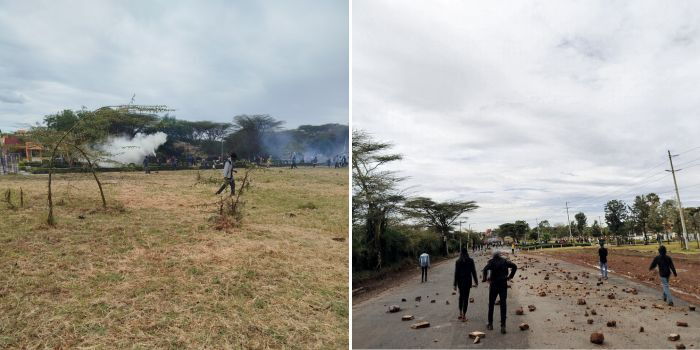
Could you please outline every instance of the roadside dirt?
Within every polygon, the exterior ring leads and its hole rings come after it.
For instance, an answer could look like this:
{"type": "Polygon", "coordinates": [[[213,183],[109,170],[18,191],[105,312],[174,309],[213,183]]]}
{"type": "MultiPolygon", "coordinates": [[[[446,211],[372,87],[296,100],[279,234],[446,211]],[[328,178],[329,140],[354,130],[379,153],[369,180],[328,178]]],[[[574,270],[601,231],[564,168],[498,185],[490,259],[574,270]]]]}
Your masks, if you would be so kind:
{"type": "MultiPolygon", "coordinates": [[[[649,271],[650,264],[656,254],[633,250],[609,248],[608,265],[609,271],[613,272],[628,278],[657,288],[660,284],[658,270],[649,271]]],[[[700,269],[700,256],[690,256],[672,255],[675,267],[678,273],[678,277],[671,277],[670,283],[674,296],[689,302],[696,303],[700,301],[700,274],[696,274],[700,269]]],[[[584,266],[598,268],[598,260],[597,249],[586,249],[574,251],[541,251],[529,253],[535,255],[546,255],[569,262],[584,266]]]]}

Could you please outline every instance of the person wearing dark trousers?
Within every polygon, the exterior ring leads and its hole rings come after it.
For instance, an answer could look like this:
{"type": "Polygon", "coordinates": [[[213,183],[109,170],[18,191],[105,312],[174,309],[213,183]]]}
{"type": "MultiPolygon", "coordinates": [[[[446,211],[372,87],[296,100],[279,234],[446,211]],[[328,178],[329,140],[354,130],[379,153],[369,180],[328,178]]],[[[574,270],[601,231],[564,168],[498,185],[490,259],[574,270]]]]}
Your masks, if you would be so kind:
{"type": "Polygon", "coordinates": [[[478,287],[478,280],[474,260],[469,257],[467,248],[462,248],[460,252],[460,258],[456,261],[455,272],[453,287],[455,291],[459,288],[459,302],[458,304],[460,312],[458,319],[464,322],[467,320],[466,313],[468,308],[470,291],[472,284],[472,277],[474,282],[474,287],[478,287]]]}
{"type": "Polygon", "coordinates": [[[662,245],[658,248],[659,255],[654,258],[650,266],[649,270],[652,270],[658,266],[660,279],[661,279],[663,292],[663,300],[668,302],[669,307],[674,305],[672,296],[671,296],[669,284],[669,280],[671,272],[673,272],[674,277],[678,277],[671,257],[667,255],[666,247],[662,245]]]}
{"type": "Polygon", "coordinates": [[[608,251],[604,246],[604,244],[601,240],[599,251],[598,250],[599,256],[599,261],[601,273],[601,278],[605,279],[606,281],[608,278],[608,268],[607,261],[608,251]]]}
{"type": "Polygon", "coordinates": [[[235,184],[234,175],[237,171],[233,169],[233,163],[237,157],[235,153],[231,152],[229,156],[226,160],[224,164],[223,175],[224,179],[224,183],[216,193],[217,195],[221,193],[225,190],[228,185],[231,189],[231,196],[235,195],[235,184]]]}
{"type": "Polygon", "coordinates": [[[487,330],[493,330],[493,314],[496,297],[500,298],[501,326],[501,333],[505,334],[506,330],[507,294],[507,281],[513,278],[517,270],[517,266],[513,263],[501,257],[499,252],[496,251],[483,270],[483,282],[490,281],[488,307],[488,319],[487,330]]]}
{"type": "Polygon", "coordinates": [[[422,253],[419,258],[419,264],[421,268],[421,283],[426,282],[427,282],[427,277],[428,269],[430,266],[430,259],[428,254],[426,253],[422,253]]]}

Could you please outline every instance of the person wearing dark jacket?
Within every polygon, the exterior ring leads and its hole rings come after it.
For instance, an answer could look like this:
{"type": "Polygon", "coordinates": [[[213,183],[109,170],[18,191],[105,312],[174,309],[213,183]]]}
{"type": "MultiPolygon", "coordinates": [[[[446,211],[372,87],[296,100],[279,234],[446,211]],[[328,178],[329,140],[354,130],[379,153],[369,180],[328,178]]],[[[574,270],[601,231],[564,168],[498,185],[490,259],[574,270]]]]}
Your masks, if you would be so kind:
{"type": "Polygon", "coordinates": [[[658,266],[660,279],[661,279],[663,292],[663,300],[668,302],[668,305],[673,306],[673,300],[670,292],[669,281],[670,275],[672,271],[675,278],[677,274],[671,257],[666,254],[666,249],[663,245],[658,248],[659,255],[654,258],[650,266],[649,270],[652,270],[658,266]]]}
{"type": "Polygon", "coordinates": [[[601,240],[599,251],[598,250],[599,256],[599,261],[601,273],[601,278],[605,279],[606,281],[608,278],[608,270],[607,261],[608,251],[604,246],[604,242],[603,244],[601,240]]]}
{"type": "Polygon", "coordinates": [[[474,282],[474,287],[478,286],[478,280],[474,261],[469,257],[467,248],[461,248],[459,259],[456,262],[453,287],[455,291],[459,287],[459,304],[458,302],[460,313],[459,320],[466,321],[466,314],[468,306],[470,290],[472,286],[472,277],[474,282]]]}
{"type": "Polygon", "coordinates": [[[490,281],[488,308],[488,319],[487,330],[493,330],[493,314],[496,297],[498,296],[500,300],[501,324],[501,333],[505,334],[506,330],[505,326],[507,307],[507,281],[513,278],[517,270],[517,266],[513,263],[501,257],[498,251],[493,254],[493,258],[489,260],[483,271],[483,282],[490,281]]]}

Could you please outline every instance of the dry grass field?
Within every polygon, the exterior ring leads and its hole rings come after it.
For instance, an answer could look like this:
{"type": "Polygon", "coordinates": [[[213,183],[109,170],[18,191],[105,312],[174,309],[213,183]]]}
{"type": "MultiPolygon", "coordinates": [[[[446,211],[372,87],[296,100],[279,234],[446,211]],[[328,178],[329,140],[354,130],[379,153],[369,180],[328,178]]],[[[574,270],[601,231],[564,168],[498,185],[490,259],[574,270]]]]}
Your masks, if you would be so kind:
{"type": "MultiPolygon", "coordinates": [[[[0,348],[121,348],[140,349],[165,348],[348,348],[348,187],[347,169],[260,169],[253,173],[250,189],[242,196],[246,200],[242,225],[225,231],[215,229],[217,185],[214,181],[196,184],[197,171],[174,171],[155,173],[101,173],[109,209],[102,210],[97,187],[90,174],[58,175],[54,184],[56,228],[46,226],[46,176],[0,176],[0,190],[13,189],[13,203],[19,207],[19,188],[24,192],[24,208],[11,209],[5,202],[0,202],[0,348]]],[[[199,172],[204,179],[220,179],[219,171],[208,170],[199,172]]]]}

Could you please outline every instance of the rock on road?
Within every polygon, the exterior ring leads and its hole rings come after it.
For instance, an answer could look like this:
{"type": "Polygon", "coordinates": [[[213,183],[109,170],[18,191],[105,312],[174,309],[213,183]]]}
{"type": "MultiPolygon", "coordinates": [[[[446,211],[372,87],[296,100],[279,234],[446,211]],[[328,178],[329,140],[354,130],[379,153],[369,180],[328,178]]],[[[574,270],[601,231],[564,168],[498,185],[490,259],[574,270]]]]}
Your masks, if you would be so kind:
{"type": "MultiPolygon", "coordinates": [[[[430,268],[428,283],[420,283],[420,272],[417,268],[416,277],[352,307],[352,348],[671,348],[682,343],[688,348],[700,348],[700,311],[689,311],[689,305],[676,297],[673,308],[662,302],[660,288],[651,288],[611,273],[608,280],[599,285],[598,271],[547,257],[533,256],[518,253],[514,256],[504,255],[517,264],[519,269],[508,292],[507,334],[501,334],[499,306],[495,306],[493,331],[486,330],[487,318],[488,282],[470,290],[475,303],[470,303],[466,323],[458,320],[458,295],[452,295],[454,259],[430,268]],[[591,344],[590,334],[597,331],[603,333],[605,339],[602,345],[591,344]],[[468,337],[468,332],[482,331],[487,334],[477,345],[468,337]],[[430,321],[430,328],[411,329],[411,325],[422,321],[430,321]],[[402,309],[394,314],[386,312],[391,305],[398,305],[402,309]],[[670,341],[667,337],[672,333],[680,334],[680,341],[670,341]],[[527,322],[529,329],[522,331],[517,326],[527,322]],[[411,321],[402,321],[403,315],[414,315],[411,321]],[[523,307],[524,315],[515,315],[518,307],[523,307]],[[688,323],[687,327],[677,326],[678,321],[688,323]],[[536,311],[528,311],[528,305],[535,305],[536,311]],[[607,327],[608,321],[615,321],[615,327],[607,327]],[[415,301],[416,296],[421,296],[421,301],[415,301]],[[586,303],[579,305],[579,298],[586,303]]],[[[471,257],[476,261],[478,278],[489,256],[477,253],[471,257]]]]}

